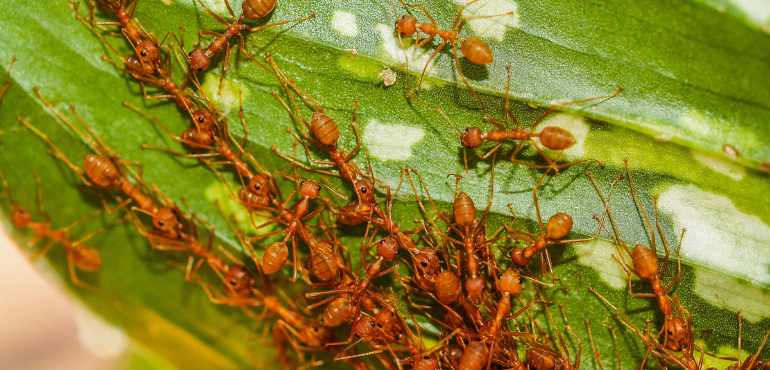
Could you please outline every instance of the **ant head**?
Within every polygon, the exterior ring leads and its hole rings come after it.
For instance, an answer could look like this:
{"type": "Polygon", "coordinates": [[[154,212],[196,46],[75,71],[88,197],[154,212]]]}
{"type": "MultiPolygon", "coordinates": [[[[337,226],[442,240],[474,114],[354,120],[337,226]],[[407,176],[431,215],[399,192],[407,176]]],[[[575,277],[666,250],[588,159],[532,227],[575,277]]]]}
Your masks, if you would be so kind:
{"type": "Polygon", "coordinates": [[[249,181],[249,190],[255,194],[264,195],[271,193],[270,183],[269,185],[270,180],[269,176],[262,174],[255,174],[249,181]]]}
{"type": "Polygon", "coordinates": [[[570,214],[562,213],[557,213],[550,218],[546,226],[546,236],[550,239],[560,239],[568,235],[572,228],[573,224],[573,220],[570,214]]]}
{"type": "Polygon", "coordinates": [[[689,338],[686,321],[680,317],[676,317],[665,322],[663,326],[665,346],[671,351],[680,352],[688,345],[689,338]]]}
{"type": "Polygon", "coordinates": [[[395,23],[395,31],[400,34],[406,36],[412,36],[417,30],[416,26],[417,22],[416,18],[410,15],[406,15],[399,19],[395,23]]]}
{"type": "Polygon", "coordinates": [[[327,342],[331,342],[333,337],[333,333],[331,329],[323,325],[316,323],[310,323],[307,325],[303,326],[300,332],[300,336],[305,344],[315,347],[323,347],[327,342]]]}
{"type": "Polygon", "coordinates": [[[399,253],[399,246],[394,236],[389,236],[377,242],[377,254],[382,257],[389,261],[394,260],[399,253]]]}
{"type": "Polygon", "coordinates": [[[102,261],[98,251],[93,248],[86,246],[82,245],[78,247],[71,250],[73,262],[78,269],[91,272],[101,269],[102,265],[102,261]]]}
{"type": "Polygon", "coordinates": [[[496,288],[501,292],[508,293],[514,295],[521,293],[522,287],[523,279],[518,271],[511,269],[506,270],[498,280],[496,284],[496,288]]]}
{"type": "Polygon", "coordinates": [[[156,44],[151,39],[147,39],[137,44],[136,49],[137,55],[144,63],[155,64],[160,60],[161,56],[160,51],[156,44]]]}
{"type": "Polygon", "coordinates": [[[316,182],[312,180],[308,180],[300,183],[299,191],[299,195],[304,198],[315,199],[319,197],[320,195],[321,186],[316,182]]]}
{"type": "Polygon", "coordinates": [[[311,119],[311,131],[316,138],[324,145],[335,146],[340,134],[337,126],[328,115],[318,112],[313,112],[311,119]]]}
{"type": "Polygon", "coordinates": [[[153,217],[152,222],[155,228],[164,231],[170,231],[179,225],[180,222],[173,208],[169,207],[163,207],[158,210],[153,217]]]}
{"type": "Polygon", "coordinates": [[[367,180],[363,179],[355,183],[355,190],[360,200],[366,203],[374,203],[374,187],[372,183],[367,180]]]}
{"type": "Polygon", "coordinates": [[[208,57],[203,49],[198,48],[189,53],[189,66],[191,70],[195,72],[199,72],[208,68],[211,62],[209,57],[208,57]]]}
{"type": "Polygon", "coordinates": [[[353,326],[353,332],[357,337],[362,338],[367,338],[371,337],[372,333],[376,327],[376,323],[374,319],[370,316],[362,315],[356,322],[353,326]]]}
{"type": "Polygon", "coordinates": [[[185,130],[181,135],[183,139],[191,143],[198,144],[202,146],[209,146],[214,143],[215,140],[210,131],[206,130],[199,129],[198,127],[192,126],[185,130]]]}
{"type": "Polygon", "coordinates": [[[199,128],[203,130],[210,130],[214,125],[213,118],[210,112],[206,109],[198,109],[192,113],[193,123],[199,128]]]}
{"type": "Polygon", "coordinates": [[[414,367],[416,369],[434,370],[438,368],[438,361],[432,357],[427,355],[423,355],[414,367]]]}
{"type": "Polygon", "coordinates": [[[475,149],[481,147],[483,143],[482,132],[478,127],[468,127],[461,135],[461,145],[466,148],[470,148],[475,149]]]}
{"type": "Polygon", "coordinates": [[[226,282],[233,290],[237,291],[250,288],[253,282],[253,281],[247,269],[243,266],[237,264],[233,264],[229,269],[225,277],[226,282]]]}
{"type": "Polygon", "coordinates": [[[32,221],[32,217],[30,213],[23,207],[15,203],[12,203],[12,221],[14,225],[19,228],[23,228],[28,226],[32,221]]]}
{"type": "Polygon", "coordinates": [[[415,259],[418,265],[426,272],[430,274],[439,270],[439,259],[434,248],[427,247],[415,253],[415,259]]]}
{"type": "Polygon", "coordinates": [[[476,218],[476,211],[475,206],[471,198],[464,192],[460,192],[455,199],[453,206],[453,213],[455,221],[461,228],[469,227],[472,226],[476,218]]]}

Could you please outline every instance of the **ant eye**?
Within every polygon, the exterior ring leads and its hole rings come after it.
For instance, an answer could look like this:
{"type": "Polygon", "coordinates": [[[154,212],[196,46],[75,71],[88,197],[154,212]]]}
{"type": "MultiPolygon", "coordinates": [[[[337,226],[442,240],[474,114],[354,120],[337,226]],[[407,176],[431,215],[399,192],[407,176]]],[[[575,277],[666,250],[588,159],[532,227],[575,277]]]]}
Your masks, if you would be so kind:
{"type": "Polygon", "coordinates": [[[199,117],[198,120],[201,124],[202,123],[205,121],[203,117],[199,117]]]}
{"type": "Polygon", "coordinates": [[[361,190],[359,190],[363,193],[367,193],[367,191],[366,187],[361,187],[361,190]]]}
{"type": "Polygon", "coordinates": [[[384,327],[383,326],[383,325],[379,323],[376,325],[380,328],[384,327]]]}
{"type": "Polygon", "coordinates": [[[317,326],[313,326],[311,329],[315,332],[318,332],[319,330],[317,326]]]}
{"type": "Polygon", "coordinates": [[[469,344],[469,343],[468,339],[465,339],[464,337],[463,342],[465,345],[469,344]]]}
{"type": "Polygon", "coordinates": [[[370,324],[370,326],[374,327],[376,325],[374,321],[371,321],[370,324]]]}
{"type": "Polygon", "coordinates": [[[467,127],[465,130],[465,132],[468,132],[470,129],[470,127],[467,127]]]}
{"type": "Polygon", "coordinates": [[[523,282],[523,278],[520,277],[519,280],[519,284],[522,284],[523,282]]]}
{"type": "Polygon", "coordinates": [[[192,51],[188,53],[188,56],[191,56],[193,52],[194,51],[192,51]]]}
{"type": "Polygon", "coordinates": [[[165,226],[165,223],[162,221],[158,221],[158,226],[165,226]]]}
{"type": "Polygon", "coordinates": [[[259,184],[255,184],[254,186],[255,190],[261,190],[261,185],[259,184]]]}
{"type": "Polygon", "coordinates": [[[424,360],[428,360],[431,358],[428,356],[424,356],[423,358],[424,360]]]}
{"type": "Polygon", "coordinates": [[[236,281],[232,281],[229,283],[233,286],[237,285],[236,284],[236,281]]]}
{"type": "Polygon", "coordinates": [[[305,183],[304,182],[305,181],[300,182],[300,186],[301,186],[305,183]]]}
{"type": "Polygon", "coordinates": [[[397,250],[395,254],[398,255],[399,255],[400,251],[401,250],[397,250]]]}
{"type": "Polygon", "coordinates": [[[318,191],[321,191],[321,186],[320,185],[317,187],[318,191]]]}
{"type": "Polygon", "coordinates": [[[198,68],[198,72],[202,71],[203,69],[204,68],[200,67],[198,68]]]}
{"type": "Polygon", "coordinates": [[[146,56],[147,54],[147,52],[143,50],[139,53],[143,56],[146,56]]]}
{"type": "Polygon", "coordinates": [[[498,273],[498,279],[501,279],[502,278],[502,274],[500,273],[498,273]]]}
{"type": "Polygon", "coordinates": [[[672,329],[671,331],[669,328],[668,333],[668,335],[673,335],[672,329]]]}
{"type": "Polygon", "coordinates": [[[427,267],[428,263],[425,261],[421,261],[421,266],[423,267],[427,267]]]}

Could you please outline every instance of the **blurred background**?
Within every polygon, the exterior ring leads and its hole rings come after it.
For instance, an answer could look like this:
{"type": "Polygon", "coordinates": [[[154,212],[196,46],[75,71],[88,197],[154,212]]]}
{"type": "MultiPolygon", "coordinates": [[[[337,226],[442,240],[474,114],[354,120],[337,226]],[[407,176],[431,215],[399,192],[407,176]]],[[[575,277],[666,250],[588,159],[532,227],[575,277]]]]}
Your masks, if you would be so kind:
{"type": "Polygon", "coordinates": [[[123,355],[109,359],[100,358],[82,346],[79,337],[78,323],[83,315],[75,312],[83,309],[74,305],[60,289],[38,272],[9,238],[4,228],[0,228],[0,369],[17,370],[46,370],[50,369],[63,370],[93,370],[125,368],[126,360],[123,355]]]}

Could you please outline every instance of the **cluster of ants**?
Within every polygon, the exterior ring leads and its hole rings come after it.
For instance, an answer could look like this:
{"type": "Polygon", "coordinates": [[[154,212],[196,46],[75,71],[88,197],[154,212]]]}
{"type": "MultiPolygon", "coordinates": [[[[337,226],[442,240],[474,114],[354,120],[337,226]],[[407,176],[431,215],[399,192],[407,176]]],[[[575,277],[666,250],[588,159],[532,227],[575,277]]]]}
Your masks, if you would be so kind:
{"type": "MultiPolygon", "coordinates": [[[[279,360],[292,369],[341,360],[360,370],[372,366],[363,356],[373,356],[386,369],[511,369],[564,370],[579,368],[582,346],[561,307],[565,327],[578,341],[577,355],[573,360],[544,298],[526,303],[520,297],[525,279],[552,288],[556,282],[548,247],[595,240],[604,229],[618,248],[615,258],[627,273],[629,293],[632,297],[655,298],[665,319],[657,335],[652,328],[638,329],[624,314],[592,288],[588,288],[616,312],[619,321],[632,330],[646,348],[645,361],[651,356],[662,368],[670,364],[694,370],[702,369],[705,355],[735,362],[731,370],[770,369],[770,362],[761,362],[759,355],[770,334],[766,335],[758,352],[745,359],[718,357],[697,346],[690,314],[670,291],[682,274],[677,247],[677,276],[666,285],[661,281],[672,249],[662,232],[656,208],[654,226],[645,212],[628,169],[611,184],[606,198],[590,172],[586,172],[605,205],[594,237],[567,240],[574,222],[569,213],[556,213],[543,223],[536,192],[549,173],[592,159],[560,164],[561,152],[577,143],[573,135],[563,128],[549,127],[535,133],[536,127],[553,111],[567,105],[611,98],[619,93],[561,104],[548,109],[528,128],[522,129],[505,102],[506,119],[483,119],[498,128],[485,132],[473,126],[460,133],[462,147],[476,149],[489,140],[498,143],[479,158],[492,158],[492,184],[496,156],[506,141],[518,141],[510,161],[545,170],[532,192],[540,233],[531,233],[506,224],[491,234],[486,231],[493,198],[480,215],[471,197],[457,190],[451,212],[437,208],[419,171],[404,167],[396,192],[407,178],[425,218],[415,230],[406,230],[393,219],[391,187],[375,177],[370,163],[365,173],[352,159],[361,147],[354,104],[352,125],[359,145],[347,152],[337,144],[341,131],[319,102],[288,78],[268,53],[265,67],[244,48],[244,33],[310,19],[315,16],[249,28],[243,21],[263,18],[272,12],[278,0],[243,0],[243,15],[237,18],[228,1],[223,0],[232,16],[230,23],[197,1],[204,10],[227,27],[224,32],[198,31],[214,38],[210,45],[187,53],[180,41],[188,70],[181,86],[171,79],[171,54],[177,51],[160,43],[132,17],[138,0],[97,0],[87,17],[76,16],[118,56],[119,63],[103,57],[139,82],[147,99],[170,99],[191,116],[193,125],[178,136],[153,117],[124,101],[124,105],[152,121],[177,141],[189,147],[189,152],[144,146],[199,160],[228,185],[220,170],[224,165],[237,173],[243,188],[229,191],[234,199],[249,211],[256,230],[278,224],[277,230],[249,237],[230,216],[222,213],[254,265],[246,265],[225,249],[213,250],[214,229],[189,211],[185,212],[156,186],[142,181],[142,164],[124,160],[98,137],[73,106],[71,110],[81,127],[63,115],[35,88],[36,95],[58,119],[89,144],[94,153],[85,157],[81,167],[65,155],[47,135],[20,116],[17,121],[46,142],[52,155],[66,164],[86,186],[102,197],[103,209],[56,230],[44,208],[38,174],[38,205],[44,221],[34,221],[29,211],[13,200],[7,181],[2,178],[14,226],[32,231],[36,241],[49,241],[37,255],[45,255],[56,242],[64,246],[72,282],[86,289],[99,290],[78,278],[76,270],[97,271],[103,266],[99,252],[84,243],[109,226],[131,222],[156,250],[188,253],[185,278],[202,286],[212,303],[238,307],[259,322],[268,314],[277,318],[272,324],[272,338],[279,360]],[[224,115],[202,89],[196,74],[210,67],[212,55],[225,52],[222,79],[227,71],[231,38],[239,39],[239,50],[278,80],[288,99],[273,91],[298,128],[293,157],[271,149],[290,163],[294,173],[270,172],[245,150],[247,130],[242,108],[238,113],[245,135],[241,142],[230,135],[224,115]],[[638,244],[631,249],[621,237],[609,206],[615,184],[627,176],[651,237],[651,248],[638,244]],[[340,177],[354,189],[355,199],[341,207],[321,195],[321,183],[297,175],[298,168],[340,177]],[[276,293],[277,272],[291,266],[290,282],[303,279],[311,290],[304,296],[318,301],[301,310],[276,293]],[[366,225],[359,265],[354,268],[349,248],[339,241],[332,225],[335,219],[341,225],[366,225]],[[558,343],[542,333],[535,322],[520,324],[517,319],[535,305],[543,307],[558,336],[558,343]],[[73,227],[101,214],[118,212],[126,215],[76,240],[70,232],[73,227]],[[413,310],[419,310],[443,330],[433,346],[427,349],[413,310]],[[398,281],[410,306],[404,311],[394,293],[374,282],[387,275],[398,281]],[[125,38],[135,53],[124,57],[103,37],[106,32],[125,38]],[[546,164],[529,163],[515,158],[526,144],[534,148],[546,164]],[[532,258],[539,258],[544,273],[551,272],[551,284],[537,279],[528,269],[532,258]],[[303,145],[312,164],[336,168],[336,172],[319,169],[296,161],[297,142],[303,145]],[[632,275],[651,285],[652,293],[634,293],[631,288],[632,275]],[[296,183],[296,189],[284,197],[275,178],[280,177],[296,183]],[[198,273],[205,264],[222,280],[212,285],[198,273]],[[115,15],[117,21],[97,22],[95,16],[97,7],[115,15]],[[514,240],[509,256],[494,251],[493,244],[514,240]],[[662,265],[658,263],[655,228],[663,241],[665,256],[662,265]],[[326,154],[330,160],[312,160],[310,144],[326,154]],[[275,241],[258,254],[256,244],[267,238],[275,241]],[[385,190],[385,208],[376,197],[375,186],[385,190]],[[147,96],[146,84],[164,91],[161,95],[147,96]],[[206,241],[198,235],[199,224],[210,229],[206,241]],[[118,204],[110,208],[104,192],[115,197],[118,204]],[[547,156],[540,146],[559,153],[555,159],[547,156]],[[423,190],[431,206],[428,210],[419,197],[423,190]],[[431,301],[430,305],[412,301],[412,295],[431,301]],[[323,220],[323,209],[329,209],[329,222],[323,220]],[[265,310],[259,316],[251,310],[257,306],[265,310]],[[508,120],[516,124],[516,129],[505,128],[508,120]],[[512,311],[516,299],[523,307],[512,311]],[[195,85],[197,93],[186,87],[188,83],[195,85]],[[308,121],[302,110],[312,111],[308,121]],[[406,274],[398,261],[407,263],[406,274]],[[373,248],[375,259],[367,261],[373,248]],[[312,312],[323,305],[322,314],[312,312]]],[[[420,9],[431,23],[420,23],[411,14],[396,20],[394,37],[417,37],[412,47],[423,47],[437,36],[442,40],[430,59],[448,44],[452,47],[459,76],[475,96],[461,72],[456,43],[469,63],[484,65],[493,61],[491,48],[478,38],[458,38],[468,18],[462,19],[462,6],[450,30],[441,30],[424,7],[400,2],[406,7],[420,9]]],[[[0,100],[9,87],[12,62],[0,94],[0,100]]],[[[415,101],[419,87],[407,90],[409,98],[415,101]]]]}

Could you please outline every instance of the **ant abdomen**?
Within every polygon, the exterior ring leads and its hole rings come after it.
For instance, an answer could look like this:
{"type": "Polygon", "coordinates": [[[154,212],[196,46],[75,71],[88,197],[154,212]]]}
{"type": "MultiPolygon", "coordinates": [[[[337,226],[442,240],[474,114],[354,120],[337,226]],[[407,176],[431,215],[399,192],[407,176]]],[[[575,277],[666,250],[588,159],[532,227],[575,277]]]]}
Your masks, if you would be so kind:
{"type": "Polygon", "coordinates": [[[351,318],[353,306],[347,298],[340,297],[328,304],[324,310],[323,319],[324,324],[329,327],[337,327],[351,318]]]}
{"type": "Polygon", "coordinates": [[[282,243],[278,242],[269,246],[266,251],[263,257],[263,261],[262,266],[265,274],[272,274],[278,272],[285,264],[287,260],[288,256],[288,249],[286,245],[282,243]]]}
{"type": "Polygon", "coordinates": [[[101,187],[108,187],[114,184],[120,176],[120,174],[116,167],[106,158],[96,155],[89,155],[84,158],[84,169],[86,176],[90,179],[97,185],[101,187]]]}
{"type": "Polygon", "coordinates": [[[461,52],[469,62],[478,65],[485,65],[493,62],[493,55],[491,49],[486,43],[479,39],[474,37],[466,38],[461,45],[461,52]]]}
{"type": "Polygon", "coordinates": [[[277,3],[277,0],[243,0],[242,5],[243,15],[247,18],[253,20],[264,17],[270,13],[275,7],[277,3]]]}
{"type": "Polygon", "coordinates": [[[102,265],[102,261],[98,252],[93,248],[81,245],[70,250],[72,260],[76,267],[84,271],[88,271],[92,272],[101,269],[102,265]]]}
{"type": "Polygon", "coordinates": [[[459,278],[454,274],[448,271],[443,271],[437,276],[435,290],[436,296],[440,302],[446,305],[453,303],[459,298],[462,292],[459,278]]]}
{"type": "Polygon", "coordinates": [[[474,340],[465,347],[459,362],[459,369],[466,370],[481,370],[487,363],[487,359],[489,352],[484,344],[474,340]]]}
{"type": "Polygon", "coordinates": [[[324,145],[335,146],[340,134],[336,124],[327,114],[316,112],[311,116],[311,130],[314,136],[324,145]]]}
{"type": "Polygon", "coordinates": [[[560,239],[568,235],[571,230],[573,225],[573,221],[572,217],[568,214],[564,213],[557,213],[550,218],[546,226],[546,236],[550,239],[560,239]]]}
{"type": "Polygon", "coordinates": [[[557,362],[557,358],[551,353],[542,348],[537,347],[533,347],[526,350],[526,363],[537,370],[551,370],[556,369],[557,362]]]}
{"type": "Polygon", "coordinates": [[[659,268],[656,254],[652,252],[649,248],[643,245],[637,244],[632,253],[632,258],[634,267],[640,278],[646,281],[652,280],[656,275],[659,268]]]}
{"type": "Polygon", "coordinates": [[[550,126],[543,129],[539,135],[541,144],[550,150],[563,150],[572,147],[577,141],[570,132],[562,128],[550,126]]]}
{"type": "Polygon", "coordinates": [[[336,262],[336,260],[331,247],[329,244],[324,242],[319,245],[319,247],[311,251],[311,255],[308,261],[308,268],[311,274],[323,281],[330,281],[339,275],[339,267],[336,262]]]}
{"type": "Polygon", "coordinates": [[[453,213],[455,220],[460,227],[463,228],[471,226],[476,217],[476,211],[475,206],[471,198],[464,192],[460,192],[457,196],[453,205],[453,213]]]}

